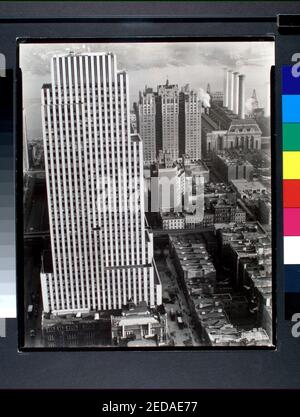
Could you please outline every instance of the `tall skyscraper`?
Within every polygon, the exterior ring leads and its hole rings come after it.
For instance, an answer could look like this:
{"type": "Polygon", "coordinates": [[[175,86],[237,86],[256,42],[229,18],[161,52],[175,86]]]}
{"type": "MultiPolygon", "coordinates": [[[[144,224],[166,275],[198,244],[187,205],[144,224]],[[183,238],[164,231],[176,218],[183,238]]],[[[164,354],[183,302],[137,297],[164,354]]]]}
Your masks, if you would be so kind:
{"type": "Polygon", "coordinates": [[[137,106],[136,111],[138,131],[143,141],[144,163],[149,164],[153,163],[156,159],[157,154],[156,145],[156,97],[152,89],[146,87],[144,91],[139,93],[139,102],[135,105],[137,106]]]}
{"type": "Polygon", "coordinates": [[[135,303],[145,300],[149,306],[161,305],[161,286],[153,256],[153,236],[145,226],[144,212],[143,155],[142,143],[139,136],[130,132],[129,84],[126,72],[117,70],[116,55],[109,53],[90,53],[78,54],[55,55],[51,61],[51,83],[42,87],[42,111],[46,177],[50,227],[53,273],[41,272],[41,280],[44,311],[60,314],[122,308],[130,299],[135,303]]]}
{"type": "Polygon", "coordinates": [[[180,157],[184,154],[188,155],[193,160],[201,159],[201,122],[202,102],[200,98],[199,93],[188,88],[180,92],[179,101],[179,145],[180,157]]]}
{"type": "Polygon", "coordinates": [[[170,85],[168,79],[165,85],[159,85],[157,92],[160,98],[161,102],[161,123],[162,145],[162,150],[170,153],[174,160],[178,159],[179,155],[179,90],[177,85],[170,85]]]}
{"type": "Polygon", "coordinates": [[[164,85],[159,85],[155,93],[152,89],[146,87],[144,91],[140,93],[138,102],[135,106],[135,110],[138,123],[138,130],[143,141],[144,151],[144,162],[148,164],[156,160],[160,151],[167,152],[173,161],[175,161],[184,154],[188,154],[192,160],[201,159],[201,123],[202,101],[199,93],[191,89],[188,84],[184,86],[180,92],[177,85],[169,85],[168,79],[164,85]]]}

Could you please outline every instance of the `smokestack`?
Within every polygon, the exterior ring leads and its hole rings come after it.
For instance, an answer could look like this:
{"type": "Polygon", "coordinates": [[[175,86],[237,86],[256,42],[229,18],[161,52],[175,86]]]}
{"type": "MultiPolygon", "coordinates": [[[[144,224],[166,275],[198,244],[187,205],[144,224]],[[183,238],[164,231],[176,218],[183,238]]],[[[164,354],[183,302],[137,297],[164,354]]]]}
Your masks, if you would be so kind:
{"type": "Polygon", "coordinates": [[[231,75],[231,81],[230,98],[230,105],[229,109],[232,111],[233,111],[234,103],[234,73],[232,70],[231,75]]]}
{"type": "Polygon", "coordinates": [[[224,68],[224,78],[223,95],[223,106],[226,107],[228,106],[228,75],[227,68],[224,68]]]}
{"type": "Polygon", "coordinates": [[[238,111],[238,115],[240,119],[244,119],[245,117],[245,112],[244,108],[245,102],[245,82],[244,84],[245,79],[245,75],[242,74],[238,76],[239,80],[239,94],[238,111]]]}
{"type": "Polygon", "coordinates": [[[228,70],[227,74],[228,76],[228,106],[227,106],[229,110],[232,110],[233,92],[233,87],[232,70],[228,70]]]}
{"type": "Polygon", "coordinates": [[[233,112],[236,114],[238,114],[238,107],[239,93],[239,89],[238,72],[234,72],[234,78],[233,95],[233,112]]]}

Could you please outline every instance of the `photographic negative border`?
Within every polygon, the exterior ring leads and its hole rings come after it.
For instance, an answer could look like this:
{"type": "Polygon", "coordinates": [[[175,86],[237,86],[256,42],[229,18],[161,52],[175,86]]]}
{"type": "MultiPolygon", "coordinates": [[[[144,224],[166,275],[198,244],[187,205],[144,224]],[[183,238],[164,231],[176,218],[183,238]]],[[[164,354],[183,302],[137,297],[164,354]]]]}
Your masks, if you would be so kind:
{"type": "Polygon", "coordinates": [[[17,169],[16,182],[16,239],[17,261],[17,308],[18,330],[18,346],[20,351],[129,351],[164,351],[168,352],[175,351],[226,350],[276,350],[277,342],[276,324],[277,320],[276,288],[278,264],[277,249],[277,236],[278,232],[277,217],[279,200],[282,194],[282,189],[278,189],[278,183],[276,165],[273,158],[277,159],[280,151],[276,142],[275,125],[275,91],[276,87],[274,66],[270,73],[271,82],[271,117],[270,121],[271,127],[271,157],[272,211],[272,323],[273,333],[272,342],[273,346],[174,346],[148,347],[72,347],[40,347],[34,348],[24,346],[24,323],[25,317],[24,294],[24,277],[23,273],[24,259],[23,214],[23,166],[22,149],[23,145],[22,134],[23,125],[22,110],[22,76],[19,62],[20,44],[35,43],[41,44],[46,43],[111,43],[160,42],[243,42],[267,41],[275,42],[275,35],[258,36],[246,35],[244,36],[227,36],[223,37],[217,36],[146,36],[113,37],[109,36],[98,38],[76,38],[72,37],[62,38],[17,38],[16,98],[17,102],[16,120],[16,165],[17,169]]]}

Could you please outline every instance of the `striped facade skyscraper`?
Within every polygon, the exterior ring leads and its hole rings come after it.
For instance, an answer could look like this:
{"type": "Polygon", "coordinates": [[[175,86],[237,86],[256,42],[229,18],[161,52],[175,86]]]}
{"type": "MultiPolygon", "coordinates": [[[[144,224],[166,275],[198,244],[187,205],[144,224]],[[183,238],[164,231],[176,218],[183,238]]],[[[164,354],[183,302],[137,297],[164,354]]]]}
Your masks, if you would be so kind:
{"type": "Polygon", "coordinates": [[[153,236],[145,226],[144,210],[143,159],[142,142],[137,134],[130,134],[129,84],[126,72],[117,70],[116,55],[109,53],[90,53],[55,55],[51,61],[51,83],[42,87],[42,107],[43,133],[53,272],[41,271],[41,281],[44,311],[59,314],[117,309],[131,300],[135,303],[145,300],[150,307],[162,304],[161,286],[153,256],[153,236]]]}
{"type": "Polygon", "coordinates": [[[179,92],[178,85],[170,85],[168,79],[165,85],[159,85],[157,89],[157,93],[161,100],[160,104],[161,106],[161,145],[161,149],[169,153],[174,161],[178,159],[179,155],[179,92]]]}
{"type": "Polygon", "coordinates": [[[144,159],[144,164],[150,164],[156,161],[157,155],[157,146],[156,142],[157,130],[158,127],[156,111],[157,113],[157,106],[156,102],[157,100],[157,96],[151,88],[145,88],[145,90],[139,94],[139,100],[136,106],[136,111],[137,123],[138,131],[143,141],[144,159]]]}
{"type": "Polygon", "coordinates": [[[180,92],[179,99],[179,145],[180,155],[185,154],[189,156],[193,160],[197,160],[201,159],[201,126],[202,102],[198,92],[186,87],[180,92]]]}

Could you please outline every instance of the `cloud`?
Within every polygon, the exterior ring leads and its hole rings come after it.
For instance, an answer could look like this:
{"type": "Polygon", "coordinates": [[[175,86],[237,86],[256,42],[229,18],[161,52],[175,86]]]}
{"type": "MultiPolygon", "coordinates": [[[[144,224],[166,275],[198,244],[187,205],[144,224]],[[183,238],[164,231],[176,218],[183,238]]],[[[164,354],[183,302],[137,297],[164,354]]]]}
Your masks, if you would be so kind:
{"type": "MultiPolygon", "coordinates": [[[[274,42],[257,42],[245,41],[243,42],[159,42],[81,43],[64,43],[58,44],[26,43],[20,45],[20,64],[23,74],[23,95],[25,107],[33,105],[29,100],[40,100],[40,90],[43,83],[50,81],[50,62],[52,55],[66,53],[71,50],[75,52],[85,51],[98,52],[114,52],[117,56],[118,68],[126,70],[129,74],[130,92],[131,103],[136,100],[139,91],[144,89],[146,84],[154,88],[166,80],[167,75],[171,83],[176,83],[180,86],[189,83],[193,89],[205,88],[209,81],[213,90],[221,90],[223,86],[223,68],[226,67],[246,74],[246,96],[250,96],[252,89],[257,89],[260,106],[266,106],[266,84],[269,79],[270,66],[274,64],[274,42]]],[[[34,130],[39,123],[40,117],[39,112],[34,112],[31,107],[28,112],[28,128],[34,130]]]]}
{"type": "Polygon", "coordinates": [[[205,66],[218,67],[226,67],[235,68],[248,65],[255,66],[260,66],[273,56],[273,43],[269,42],[227,42],[223,43],[201,42],[186,42],[162,43],[159,42],[155,43],[126,43],[60,44],[25,44],[21,45],[21,66],[24,71],[29,71],[33,74],[44,75],[50,72],[50,58],[55,54],[66,52],[72,50],[76,52],[84,50],[107,52],[113,52],[117,54],[118,66],[129,71],[134,71],[152,68],[184,67],[196,65],[200,63],[205,66]]]}

